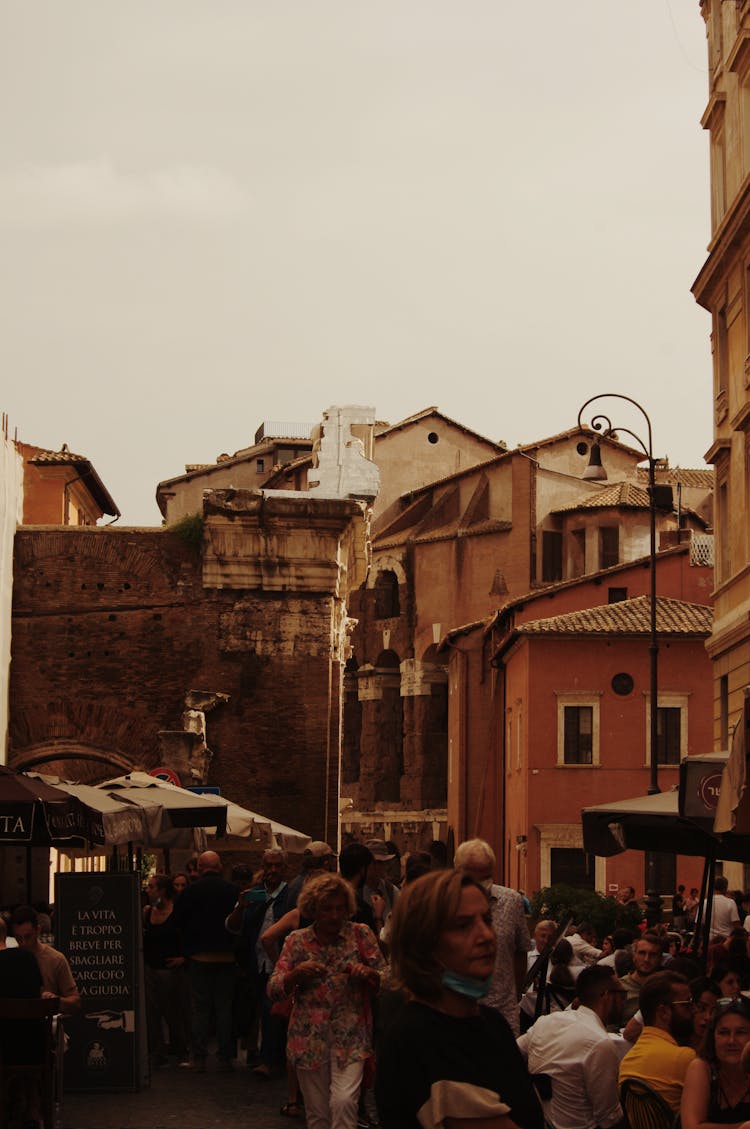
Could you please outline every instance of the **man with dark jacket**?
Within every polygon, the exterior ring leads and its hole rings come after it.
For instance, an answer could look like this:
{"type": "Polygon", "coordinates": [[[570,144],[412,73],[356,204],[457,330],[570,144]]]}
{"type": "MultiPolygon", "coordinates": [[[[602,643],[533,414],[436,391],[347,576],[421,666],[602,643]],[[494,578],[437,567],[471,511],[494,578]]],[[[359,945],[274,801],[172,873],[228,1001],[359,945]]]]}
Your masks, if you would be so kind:
{"type": "Polygon", "coordinates": [[[225,929],[225,920],[237,900],[237,886],[223,879],[220,856],[214,851],[205,851],[198,858],[198,879],[187,887],[176,901],[174,910],[175,922],[181,933],[184,953],[188,960],[191,1003],[192,1057],[189,1068],[196,1072],[205,1072],[212,1014],[215,1019],[219,1070],[231,1071],[234,1052],[232,1025],[232,1007],[235,977],[234,939],[225,929]]]}
{"type": "Polygon", "coordinates": [[[242,937],[249,959],[249,975],[254,981],[256,997],[260,1013],[261,1041],[258,1064],[252,1068],[258,1078],[268,1078],[272,1073],[284,1071],[285,1065],[284,1023],[271,1013],[271,1006],[266,989],[274,964],[259,940],[265,931],[289,910],[289,887],[284,879],[286,864],[285,851],[275,848],[264,851],[261,881],[242,894],[226,919],[226,928],[230,934],[242,937]]]}

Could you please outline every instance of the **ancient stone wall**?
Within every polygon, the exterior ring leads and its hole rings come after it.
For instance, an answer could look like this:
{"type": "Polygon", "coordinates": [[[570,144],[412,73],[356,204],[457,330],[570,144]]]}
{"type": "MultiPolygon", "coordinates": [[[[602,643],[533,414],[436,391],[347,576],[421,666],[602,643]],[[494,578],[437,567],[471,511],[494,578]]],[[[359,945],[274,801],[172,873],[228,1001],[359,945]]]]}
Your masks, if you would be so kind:
{"type": "Polygon", "coordinates": [[[44,764],[48,770],[76,779],[104,779],[135,767],[149,769],[162,763],[171,738],[186,727],[205,731],[208,783],[217,783],[227,797],[317,837],[336,842],[341,711],[342,664],[345,660],[347,571],[357,584],[363,507],[354,501],[301,501],[298,514],[288,496],[278,502],[237,499],[233,493],[231,503],[213,499],[202,546],[194,547],[167,530],[24,527],[16,534],[10,698],[10,763],[24,768],[44,764]],[[204,721],[184,720],[200,699],[190,699],[191,690],[218,696],[204,721]],[[265,560],[243,560],[236,544],[246,545],[249,524],[265,560]],[[258,534],[257,525],[273,528],[273,544],[258,534]]]}

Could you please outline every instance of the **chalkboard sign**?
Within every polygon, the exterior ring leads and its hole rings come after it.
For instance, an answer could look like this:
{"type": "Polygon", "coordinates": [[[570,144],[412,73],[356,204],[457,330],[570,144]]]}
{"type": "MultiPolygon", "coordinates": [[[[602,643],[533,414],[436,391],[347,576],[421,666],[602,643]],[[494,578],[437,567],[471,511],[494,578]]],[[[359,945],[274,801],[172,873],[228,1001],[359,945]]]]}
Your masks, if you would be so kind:
{"type": "Polygon", "coordinates": [[[55,929],[56,946],[67,958],[81,998],[80,1014],[65,1019],[65,1030],[69,1040],[64,1066],[64,1088],[73,1091],[110,1091],[139,1089],[144,1077],[145,1013],[143,1006],[142,936],[139,879],[135,873],[111,873],[61,874],[56,876],[55,929]]]}

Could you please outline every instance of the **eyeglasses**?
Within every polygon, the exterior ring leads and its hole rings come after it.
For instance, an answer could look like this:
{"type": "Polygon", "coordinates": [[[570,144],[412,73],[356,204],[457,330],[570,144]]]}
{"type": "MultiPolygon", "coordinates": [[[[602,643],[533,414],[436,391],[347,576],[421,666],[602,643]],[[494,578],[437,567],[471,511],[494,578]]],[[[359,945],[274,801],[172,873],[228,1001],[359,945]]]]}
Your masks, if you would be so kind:
{"type": "Polygon", "coordinates": [[[682,1006],[686,1006],[694,1009],[697,1005],[695,1000],[691,997],[683,1000],[675,1000],[670,1002],[670,1007],[682,1006]]]}
{"type": "Polygon", "coordinates": [[[621,988],[609,988],[611,989],[606,989],[604,994],[615,995],[621,995],[625,996],[628,994],[627,989],[621,988]]]}

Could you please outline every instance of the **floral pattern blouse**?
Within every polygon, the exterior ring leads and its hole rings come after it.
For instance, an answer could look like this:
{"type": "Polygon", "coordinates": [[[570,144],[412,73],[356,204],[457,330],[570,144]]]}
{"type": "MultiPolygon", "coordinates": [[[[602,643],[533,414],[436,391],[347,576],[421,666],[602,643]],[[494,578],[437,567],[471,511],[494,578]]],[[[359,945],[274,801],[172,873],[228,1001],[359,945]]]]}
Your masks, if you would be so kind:
{"type": "Polygon", "coordinates": [[[337,938],[324,946],[318,939],[313,926],[295,931],[288,935],[277,963],[268,983],[268,995],[273,1002],[287,999],[284,983],[285,977],[304,961],[313,960],[325,963],[326,976],[296,988],[287,1039],[287,1058],[293,1065],[305,1069],[319,1069],[328,1058],[333,1047],[339,1068],[368,1057],[372,1049],[372,1025],[371,988],[352,982],[348,972],[353,964],[361,963],[382,972],[386,966],[372,930],[364,924],[346,922],[337,938]]]}

